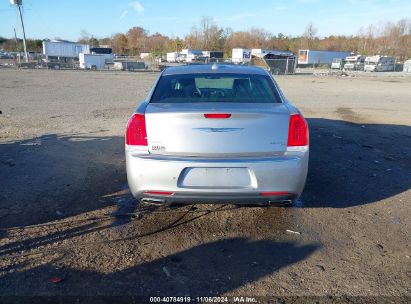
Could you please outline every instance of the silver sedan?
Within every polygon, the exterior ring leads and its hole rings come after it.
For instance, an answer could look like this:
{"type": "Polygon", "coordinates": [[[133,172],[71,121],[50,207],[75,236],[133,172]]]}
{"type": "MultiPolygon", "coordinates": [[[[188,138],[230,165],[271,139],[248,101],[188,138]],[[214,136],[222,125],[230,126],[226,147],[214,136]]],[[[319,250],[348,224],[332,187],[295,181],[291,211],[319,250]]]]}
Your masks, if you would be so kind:
{"type": "Polygon", "coordinates": [[[308,124],[297,108],[287,101],[272,76],[261,68],[230,65],[193,65],[169,68],[163,71],[146,98],[139,106],[128,122],[126,133],[126,159],[128,183],[134,197],[143,202],[162,203],[224,203],[247,204],[277,204],[290,203],[300,196],[304,187],[308,169],[309,145],[308,124]]]}

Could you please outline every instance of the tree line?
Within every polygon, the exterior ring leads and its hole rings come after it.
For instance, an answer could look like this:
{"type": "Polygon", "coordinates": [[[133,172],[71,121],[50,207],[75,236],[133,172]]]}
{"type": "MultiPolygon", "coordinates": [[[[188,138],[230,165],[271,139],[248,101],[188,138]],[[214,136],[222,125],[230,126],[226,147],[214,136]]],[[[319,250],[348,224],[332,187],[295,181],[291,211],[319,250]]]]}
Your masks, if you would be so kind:
{"type": "MultiPolygon", "coordinates": [[[[92,35],[83,31],[78,42],[87,43],[93,46],[104,45],[111,45],[115,54],[137,55],[144,52],[149,52],[159,56],[168,52],[179,51],[183,48],[188,48],[213,51],[224,51],[226,56],[230,57],[232,48],[256,48],[286,50],[297,54],[299,49],[305,49],[343,51],[347,51],[365,55],[372,55],[377,54],[394,56],[401,60],[411,58],[411,19],[402,19],[396,22],[389,22],[382,24],[372,25],[359,29],[357,34],[349,36],[336,36],[318,37],[318,30],[313,23],[309,23],[301,35],[293,37],[282,33],[274,34],[264,29],[253,27],[246,31],[235,31],[230,28],[221,28],[212,18],[203,17],[197,25],[193,26],[188,34],[183,37],[171,37],[158,33],[150,34],[148,30],[137,26],[130,29],[125,33],[118,33],[110,37],[98,39],[92,35]]],[[[0,48],[7,50],[13,50],[17,47],[14,39],[8,39],[0,38],[0,48]]],[[[41,51],[41,45],[40,40],[29,40],[29,49],[35,51],[41,51]]]]}

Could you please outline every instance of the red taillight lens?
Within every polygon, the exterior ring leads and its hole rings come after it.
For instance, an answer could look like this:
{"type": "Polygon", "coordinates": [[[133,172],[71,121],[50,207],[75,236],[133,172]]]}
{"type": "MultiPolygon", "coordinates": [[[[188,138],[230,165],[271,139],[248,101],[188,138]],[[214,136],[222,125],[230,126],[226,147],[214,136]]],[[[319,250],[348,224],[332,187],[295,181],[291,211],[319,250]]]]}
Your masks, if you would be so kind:
{"type": "Polygon", "coordinates": [[[144,194],[152,195],[165,196],[171,196],[175,193],[174,192],[162,191],[145,191],[144,194]]]}
{"type": "Polygon", "coordinates": [[[263,192],[259,194],[262,196],[277,196],[290,195],[290,193],[288,192],[263,192]]]}
{"type": "Polygon", "coordinates": [[[226,119],[231,117],[231,114],[223,113],[213,113],[211,114],[204,114],[205,119],[206,118],[213,119],[226,119]]]}
{"type": "Polygon", "coordinates": [[[148,146],[146,128],[145,118],[144,114],[140,114],[136,113],[129,119],[126,132],[126,145],[141,146],[148,146]]]}
{"type": "Polygon", "coordinates": [[[307,123],[303,117],[299,114],[295,114],[290,116],[290,118],[288,140],[287,146],[307,146],[308,144],[308,127],[307,123]]]}

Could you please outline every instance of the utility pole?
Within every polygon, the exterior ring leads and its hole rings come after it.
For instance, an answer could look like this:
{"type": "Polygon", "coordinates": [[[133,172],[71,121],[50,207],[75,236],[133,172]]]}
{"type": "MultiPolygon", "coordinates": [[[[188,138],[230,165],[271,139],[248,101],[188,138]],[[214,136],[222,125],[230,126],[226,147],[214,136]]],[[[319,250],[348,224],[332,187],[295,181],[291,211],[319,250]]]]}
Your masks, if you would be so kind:
{"type": "MultiPolygon", "coordinates": [[[[17,38],[16,30],[14,27],[15,46],[15,49],[16,53],[19,53],[18,39],[17,38]]],[[[17,57],[16,55],[16,60],[18,63],[19,65],[20,63],[20,56],[17,57]]]]}
{"type": "Polygon", "coordinates": [[[15,43],[15,51],[18,52],[18,41],[15,27],[14,29],[14,33],[15,43]]]}
{"type": "Polygon", "coordinates": [[[11,4],[16,6],[17,11],[20,18],[21,25],[23,36],[23,44],[24,48],[25,58],[26,64],[28,61],[28,56],[26,44],[26,40],[24,24],[21,11],[22,1],[23,0],[10,0],[10,2],[11,4]]]}

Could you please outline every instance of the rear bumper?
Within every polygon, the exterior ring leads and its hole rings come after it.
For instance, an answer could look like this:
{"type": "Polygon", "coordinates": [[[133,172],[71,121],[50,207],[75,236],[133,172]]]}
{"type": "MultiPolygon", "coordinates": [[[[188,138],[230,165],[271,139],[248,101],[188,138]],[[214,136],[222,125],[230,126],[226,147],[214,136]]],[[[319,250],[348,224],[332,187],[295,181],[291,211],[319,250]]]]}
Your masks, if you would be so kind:
{"type": "MultiPolygon", "coordinates": [[[[253,158],[219,158],[179,157],[152,155],[143,155],[126,150],[127,177],[130,189],[134,197],[140,200],[148,200],[160,203],[222,203],[253,204],[272,203],[295,200],[301,195],[305,184],[308,167],[308,152],[287,152],[280,156],[276,156],[253,158]],[[187,176],[186,171],[191,168],[242,168],[249,172],[250,182],[244,184],[244,176],[238,176],[239,184],[237,188],[235,181],[227,181],[226,185],[213,182],[204,177],[204,184],[200,186],[201,178],[196,180],[197,184],[182,183],[181,180],[187,176]],[[170,192],[166,195],[160,194],[148,194],[147,191],[170,192]]],[[[236,181],[236,176],[231,175],[227,177],[236,181]]]]}
{"type": "Polygon", "coordinates": [[[276,205],[288,205],[293,201],[299,197],[295,194],[273,195],[269,197],[267,196],[263,196],[253,193],[242,193],[244,194],[229,193],[213,195],[212,194],[199,192],[193,193],[175,193],[171,196],[157,195],[149,195],[143,192],[135,194],[135,196],[139,201],[157,204],[171,204],[175,203],[188,204],[227,204],[250,205],[263,205],[267,204],[276,205]]]}

